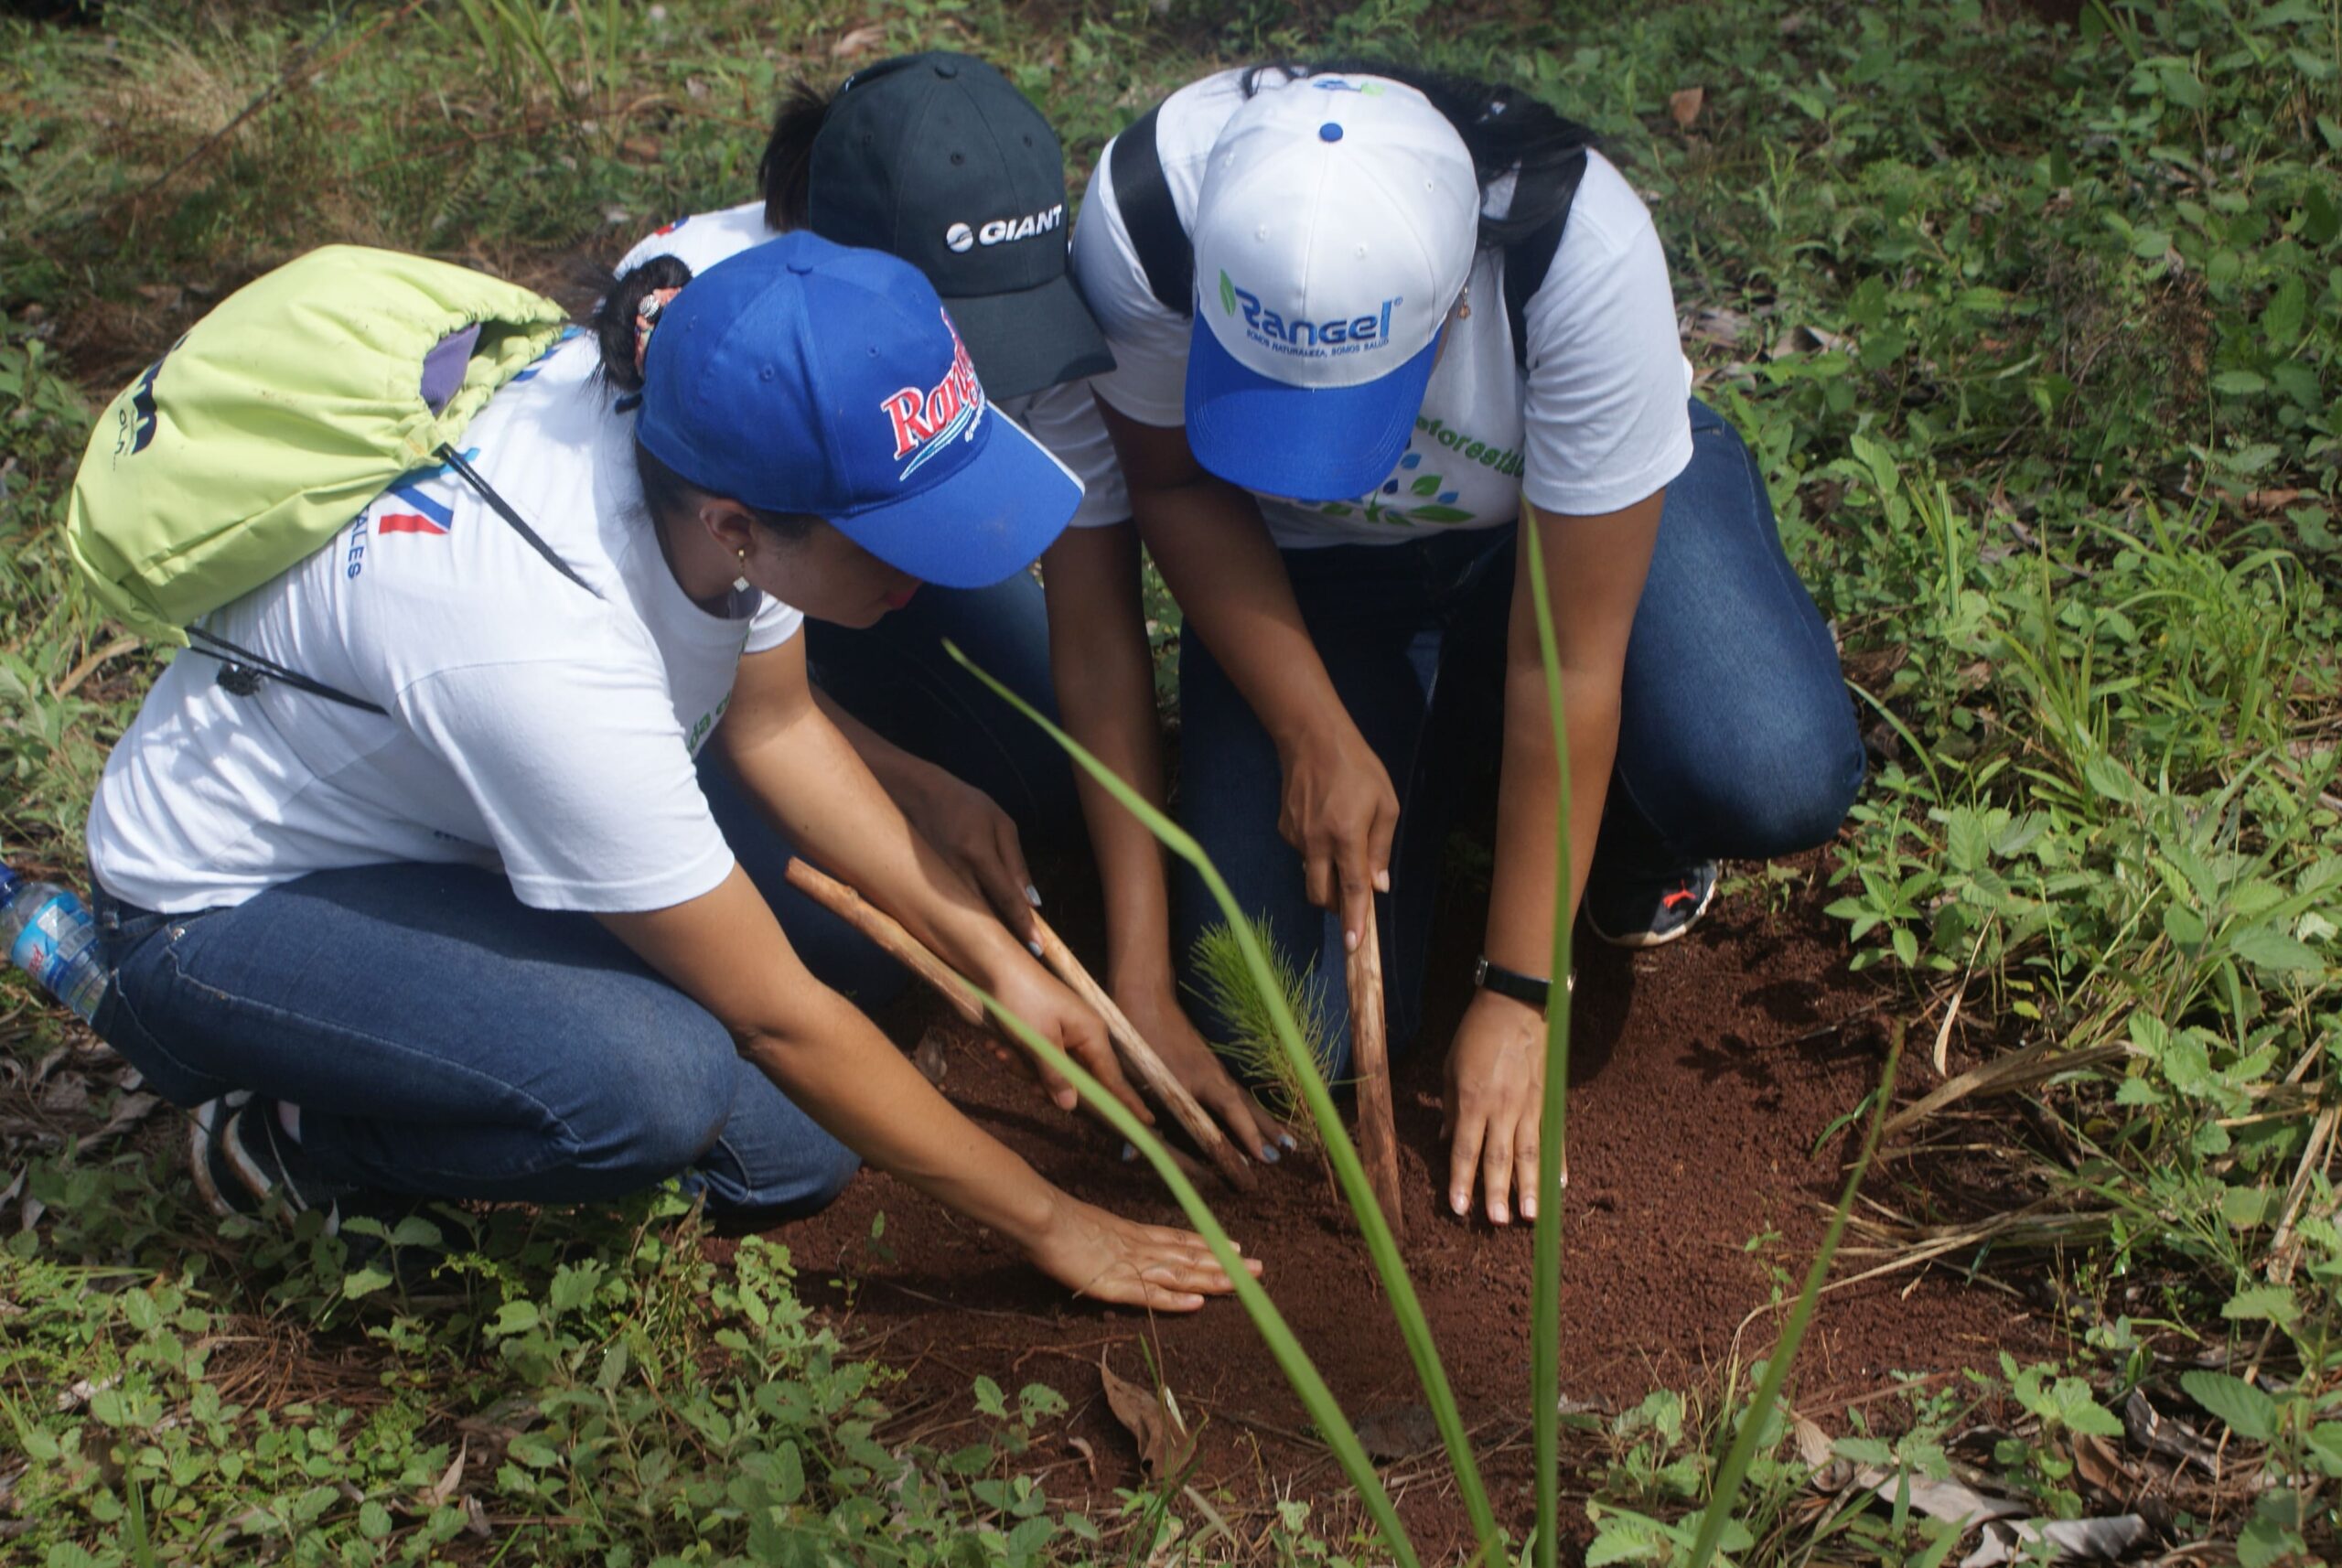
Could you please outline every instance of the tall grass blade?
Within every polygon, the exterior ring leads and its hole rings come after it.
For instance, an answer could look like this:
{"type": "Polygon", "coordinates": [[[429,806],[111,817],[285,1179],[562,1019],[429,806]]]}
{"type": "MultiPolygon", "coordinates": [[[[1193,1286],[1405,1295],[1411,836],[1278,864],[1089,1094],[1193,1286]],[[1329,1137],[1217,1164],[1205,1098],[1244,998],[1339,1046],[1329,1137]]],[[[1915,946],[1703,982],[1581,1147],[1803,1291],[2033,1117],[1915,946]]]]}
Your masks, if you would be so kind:
{"type": "Polygon", "coordinates": [[[1724,1460],[1717,1471],[1711,1500],[1704,1513],[1685,1568],[1705,1568],[1733,1515],[1740,1487],[1808,1326],[1848,1218],[1877,1146],[1890,1105],[1905,1038],[1905,1026],[1898,1020],[1890,1028],[1890,1046],[1865,1138],[1802,1287],[1724,1460]]]}
{"type": "Polygon", "coordinates": [[[1414,1288],[1329,1090],[1310,1055],[1249,918],[1198,844],[1061,729],[968,659],[954,643],[945,640],[946,651],[981,682],[1050,736],[1073,759],[1173,852],[1197,870],[1226,918],[1275,1022],[1277,1036],[1292,1063],[1327,1158],[1354,1213],[1438,1428],[1474,1530],[1480,1561],[1492,1564],[1505,1560],[1503,1544],[1464,1424],[1414,1288]]]}
{"type": "Polygon", "coordinates": [[[1153,1132],[1070,1057],[971,982],[989,1012],[1032,1051],[1071,1082],[1080,1095],[1148,1160],[1233,1283],[1240,1301],[1376,1523],[1394,1561],[1404,1568],[1420,1568],[1420,1559],[1349,1420],[1266,1292],[1251,1275],[1231,1240],[1198,1192],[1153,1132]]]}
{"type": "Polygon", "coordinates": [[[1532,1435],[1536,1507],[1535,1560],[1538,1568],[1554,1568],[1557,1559],[1560,1485],[1559,1423],[1560,1256],[1563,1222],[1561,1176],[1565,1158],[1565,1123],[1570,1047],[1571,1002],[1567,983],[1572,962],[1572,849],[1570,827],[1571,774],[1558,651],[1537,523],[1533,516],[1523,520],[1528,567],[1555,753],[1558,780],[1557,867],[1550,974],[1564,989],[1549,996],[1546,1013],[1546,1063],[1541,1112],[1532,1263],[1531,1369],[1532,1435]]]}

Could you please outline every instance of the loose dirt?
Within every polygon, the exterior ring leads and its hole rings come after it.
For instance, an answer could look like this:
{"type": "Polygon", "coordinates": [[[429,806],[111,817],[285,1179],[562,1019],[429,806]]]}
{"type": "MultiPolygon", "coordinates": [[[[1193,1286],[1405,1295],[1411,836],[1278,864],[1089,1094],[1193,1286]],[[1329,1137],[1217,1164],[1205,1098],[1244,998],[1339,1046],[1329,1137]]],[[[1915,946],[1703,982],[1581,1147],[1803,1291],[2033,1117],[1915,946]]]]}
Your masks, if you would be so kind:
{"type": "MultiPolygon", "coordinates": [[[[1765,910],[1753,892],[1724,901],[1690,940],[1649,954],[1586,950],[1577,993],[1563,1259],[1562,1386],[1570,1407],[1601,1413],[1629,1408],[1653,1389],[1712,1389],[1725,1365],[1762,1356],[1778,1332],[1775,1294],[1793,1294],[1858,1142],[1857,1109],[1883,1069],[1882,992],[1852,975],[1817,875],[1785,908],[1765,910]]],[[[805,1288],[851,1343],[904,1370],[902,1430],[941,1442],[966,1441],[972,1379],[1048,1382],[1073,1404],[1061,1430],[1031,1456],[1056,1498],[1111,1514],[1114,1488],[1142,1484],[1133,1444],[1105,1408],[1096,1362],[1144,1381],[1150,1355],[1202,1437],[1190,1483],[1248,1515],[1282,1495],[1318,1500],[1320,1525],[1352,1517],[1345,1485],[1267,1350],[1234,1302],[1155,1320],[1072,1301],[983,1231],[885,1176],[865,1172],[829,1212],[773,1232],[792,1250],[805,1288]]],[[[1438,1105],[1445,1031],[1460,1013],[1478,917],[1460,902],[1435,965],[1430,1033],[1399,1063],[1395,1089],[1406,1194],[1407,1261],[1502,1515],[1518,1530],[1528,1524],[1529,1230],[1454,1219],[1435,1198],[1445,1184],[1438,1105]]],[[[1421,1401],[1396,1324],[1317,1160],[1288,1157],[1249,1199],[1209,1183],[1205,1192],[1232,1235],[1268,1263],[1264,1283],[1348,1412],[1406,1434],[1385,1474],[1426,1554],[1453,1555],[1466,1543],[1466,1525],[1429,1431],[1406,1408],[1421,1401]]],[[[1792,1385],[1795,1404],[1821,1417],[1892,1386],[1896,1372],[1945,1374],[2050,1341],[2052,1330],[2003,1288],[1899,1273],[1824,1296],[1792,1385]]],[[[1118,1161],[1115,1139],[1055,1112],[1027,1079],[965,1033],[948,1050],[943,1090],[1051,1178],[1083,1198],[1161,1223],[1180,1219],[1144,1167],[1118,1161]]],[[[1871,1184],[1907,1214],[1929,1200],[1890,1172],[1871,1184]]],[[[1601,1439],[1574,1438],[1574,1467],[1600,1469],[1601,1439]]],[[[1917,1061],[1905,1069],[1906,1098],[1933,1079],[1917,1061]]],[[[1891,1399],[1872,1412],[1895,1425],[1891,1399]]]]}

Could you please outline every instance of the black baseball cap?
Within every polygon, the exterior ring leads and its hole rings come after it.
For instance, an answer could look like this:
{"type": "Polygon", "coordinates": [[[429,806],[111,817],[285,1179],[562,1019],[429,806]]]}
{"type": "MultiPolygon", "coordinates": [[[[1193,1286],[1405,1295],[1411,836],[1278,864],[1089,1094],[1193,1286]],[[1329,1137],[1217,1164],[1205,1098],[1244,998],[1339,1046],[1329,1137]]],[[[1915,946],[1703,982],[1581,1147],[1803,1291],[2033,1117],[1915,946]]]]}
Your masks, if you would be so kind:
{"type": "Polygon", "coordinates": [[[971,55],[938,51],[892,58],[855,73],[838,90],[811,148],[807,199],[809,227],[839,244],[883,250],[912,263],[931,281],[963,338],[986,392],[994,398],[1014,397],[1113,369],[1113,357],[1068,274],[1068,218],[1062,146],[1043,116],[994,66],[971,55]]]}

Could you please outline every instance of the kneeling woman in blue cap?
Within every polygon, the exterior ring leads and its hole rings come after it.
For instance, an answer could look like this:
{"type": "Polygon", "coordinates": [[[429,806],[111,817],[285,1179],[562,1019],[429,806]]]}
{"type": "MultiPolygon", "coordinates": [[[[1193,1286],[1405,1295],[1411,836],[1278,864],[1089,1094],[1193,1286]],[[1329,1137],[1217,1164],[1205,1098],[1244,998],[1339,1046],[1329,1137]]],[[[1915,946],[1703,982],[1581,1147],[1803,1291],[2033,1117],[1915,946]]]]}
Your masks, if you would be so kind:
{"type": "MultiPolygon", "coordinates": [[[[1664,255],[1643,203],[1582,133],[1523,93],[1389,67],[1228,70],[1180,90],[1119,137],[1101,160],[1074,236],[1073,269],[1118,362],[1093,381],[1120,453],[1138,529],[1183,607],[1181,806],[1190,831],[1302,965],[1337,1026],[1348,1019],[1341,958],[1380,892],[1393,1046],[1415,1030],[1449,800],[1492,738],[1501,742],[1497,854],[1477,990],[1449,1047],[1445,1110],[1454,1138],[1445,1198],[1461,1214],[1478,1186],[1496,1222],[1533,1188],[1555,882],[1557,823],[1567,821],[1579,900],[1598,936],[1641,947],[1678,938],[1714,897],[1717,856],[1765,857],[1826,840],[1858,788],[1864,758],[1829,631],[1783,555],[1761,477],[1734,431],[1690,393],[1664,255]],[[1562,800],[1521,542],[1536,529],[1559,637],[1572,787],[1562,800]]],[[[1212,910],[1192,877],[1178,893],[1180,946],[1212,910]]]]}
{"type": "Polygon", "coordinates": [[[914,832],[808,693],[803,617],[868,626],[921,581],[975,586],[1022,570],[1065,525],[1080,486],[987,401],[935,291],[902,262],[794,235],[675,286],[614,291],[595,324],[498,393],[463,437],[470,465],[536,528],[556,565],[451,474],[415,476],[378,499],[328,547],[211,618],[212,632],[380,707],[375,713],[274,683],[234,696],[191,658],[168,668],[109,761],[92,809],[89,850],[113,986],[99,1030],[192,1117],[197,1186],[220,1211],[280,1205],[336,1214],[401,1198],[600,1200],[679,1176],[723,1211],[772,1219],[820,1208],[865,1158],[1004,1236],[1055,1279],[1097,1298],[1178,1310],[1229,1284],[1197,1237],[1126,1221],[1069,1197],[955,1112],[856,1008],[822,983],[823,952],[798,950],[733,856],[694,779],[693,754],[712,731],[771,821],[1046,1034],[1119,1086],[1099,1022],[1039,968],[971,885],[914,832]]]}

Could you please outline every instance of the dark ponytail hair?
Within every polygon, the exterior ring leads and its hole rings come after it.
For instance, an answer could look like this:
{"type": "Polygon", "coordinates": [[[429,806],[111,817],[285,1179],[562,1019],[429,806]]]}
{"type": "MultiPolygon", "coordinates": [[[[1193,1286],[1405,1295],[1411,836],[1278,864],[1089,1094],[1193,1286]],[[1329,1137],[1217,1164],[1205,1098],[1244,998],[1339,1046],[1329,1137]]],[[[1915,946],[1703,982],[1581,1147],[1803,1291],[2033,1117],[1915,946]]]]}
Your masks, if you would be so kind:
{"type": "Polygon", "coordinates": [[[782,95],[759,166],[759,180],[766,204],[766,227],[777,232],[803,228],[808,211],[812,146],[833,101],[833,95],[801,78],[795,79],[782,95]]]}
{"type": "Polygon", "coordinates": [[[602,375],[607,381],[627,393],[640,392],[644,379],[637,364],[638,316],[645,297],[660,289],[683,287],[693,276],[691,267],[676,256],[656,255],[605,287],[586,325],[599,347],[602,375]]]}
{"type": "MultiPolygon", "coordinates": [[[[636,362],[638,316],[643,298],[658,289],[685,287],[693,276],[691,267],[678,257],[661,254],[606,285],[586,326],[598,345],[602,379],[627,394],[639,393],[645,380],[636,362]]],[[[668,466],[637,440],[633,454],[646,504],[653,519],[680,516],[713,495],[668,466]]],[[[812,516],[747,507],[758,523],[786,542],[803,539],[820,520],[812,516]]]]}
{"type": "MultiPolygon", "coordinates": [[[[1419,91],[1456,129],[1472,158],[1481,191],[1507,173],[1517,169],[1524,176],[1557,165],[1595,143],[1592,130],[1565,118],[1522,89],[1412,65],[1363,58],[1345,58],[1307,63],[1279,59],[1248,68],[1241,81],[1245,98],[1254,95],[1263,72],[1274,71],[1290,81],[1320,74],[1373,76],[1397,81],[1419,91]]],[[[1503,220],[1479,219],[1480,247],[1499,248],[1529,234],[1552,217],[1559,204],[1550,199],[1534,211],[1516,204],[1503,220]]]]}

